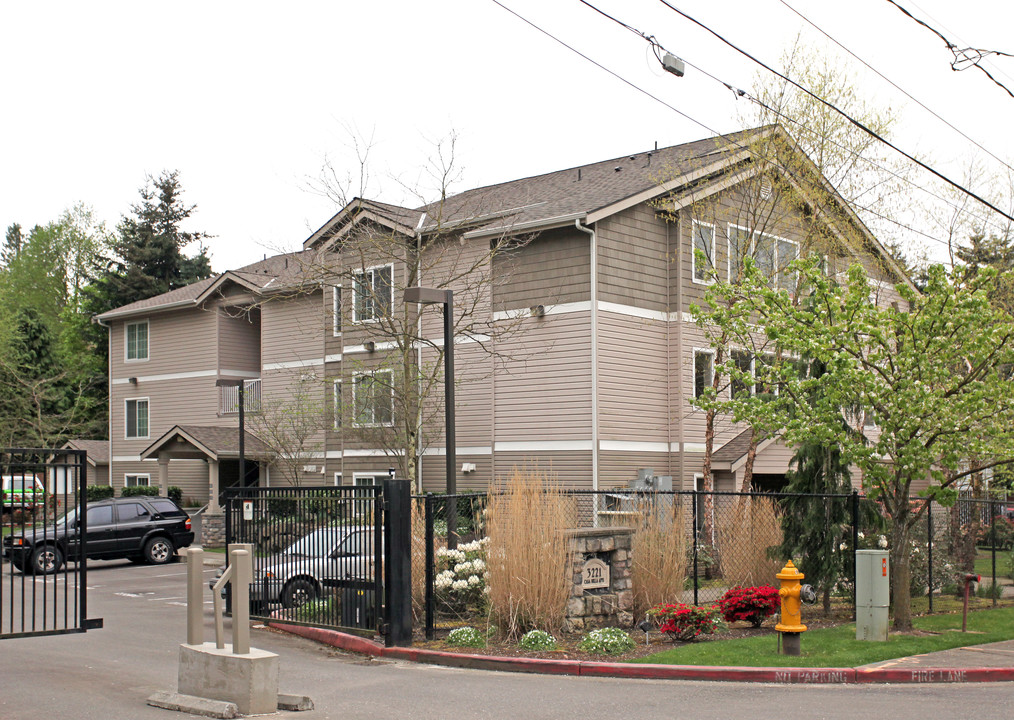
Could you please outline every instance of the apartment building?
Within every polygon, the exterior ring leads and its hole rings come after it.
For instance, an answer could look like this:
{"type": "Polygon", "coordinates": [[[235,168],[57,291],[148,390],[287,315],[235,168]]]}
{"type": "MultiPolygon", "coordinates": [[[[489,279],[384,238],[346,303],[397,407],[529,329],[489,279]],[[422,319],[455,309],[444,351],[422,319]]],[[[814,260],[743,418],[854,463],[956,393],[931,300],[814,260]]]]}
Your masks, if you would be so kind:
{"type": "MultiPolygon", "coordinates": [[[[458,327],[455,333],[457,482],[459,489],[482,489],[521,466],[550,471],[563,486],[602,489],[627,486],[643,468],[672,477],[675,488],[693,489],[701,474],[704,450],[704,415],[687,402],[710,377],[711,349],[689,311],[701,302],[713,274],[734,278],[747,254],[786,290],[795,280],[785,265],[800,255],[819,254],[832,274],[861,261],[871,276],[878,303],[899,300],[892,287],[904,277],[878,242],[779,127],[768,127],[630,155],[472,190],[414,210],[356,198],[306,240],[301,251],[278,256],[100,315],[110,334],[110,482],[115,486],[154,484],[181,486],[186,497],[214,505],[216,490],[237,483],[269,485],[363,484],[394,472],[416,474],[420,489],[438,491],[445,485],[442,396],[438,372],[411,404],[399,395],[423,383],[404,381],[413,368],[432,367],[444,344],[438,312],[404,306],[402,291],[412,285],[454,289],[458,327]],[[239,478],[238,381],[245,386],[245,478],[239,478]],[[291,418],[313,416],[301,426],[291,418]]],[[[722,417],[716,429],[713,468],[718,489],[738,488],[750,442],[745,430],[722,417]]],[[[792,453],[774,437],[758,445],[754,474],[764,486],[778,486],[792,453]]]]}

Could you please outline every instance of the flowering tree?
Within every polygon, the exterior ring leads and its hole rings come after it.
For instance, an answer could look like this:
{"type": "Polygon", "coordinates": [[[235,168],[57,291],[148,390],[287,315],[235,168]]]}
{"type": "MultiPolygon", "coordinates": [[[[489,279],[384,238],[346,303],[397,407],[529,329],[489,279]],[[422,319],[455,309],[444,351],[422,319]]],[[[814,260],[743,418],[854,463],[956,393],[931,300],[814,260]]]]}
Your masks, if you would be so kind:
{"type": "MultiPolygon", "coordinates": [[[[805,303],[797,302],[785,289],[773,288],[749,261],[740,284],[716,282],[710,290],[720,308],[733,299],[751,314],[750,326],[733,328],[734,333],[761,334],[779,349],[771,362],[757,365],[755,382],[778,390],[764,397],[741,394],[725,408],[736,417],[778,428],[788,444],[799,445],[806,441],[839,448],[842,461],[859,469],[868,495],[880,501],[889,521],[895,630],[911,629],[910,533],[932,500],[954,502],[958,482],[985,466],[1014,462],[1014,428],[1008,418],[1014,406],[1014,386],[1009,377],[1014,358],[1014,321],[991,304],[987,293],[997,274],[990,269],[971,274],[959,269],[950,274],[941,266],[930,268],[923,293],[905,284],[896,286],[901,302],[882,307],[871,300],[871,283],[861,266],[854,265],[840,283],[827,278],[812,261],[795,263],[805,303]],[[820,362],[824,374],[809,373],[809,361],[820,362]],[[855,407],[871,421],[852,421],[855,407]],[[968,458],[990,458],[969,467],[968,458]],[[918,488],[919,502],[909,502],[918,488]]],[[[725,315],[716,312],[713,322],[722,323],[725,315]]],[[[725,372],[741,372],[731,362],[725,372]]]]}

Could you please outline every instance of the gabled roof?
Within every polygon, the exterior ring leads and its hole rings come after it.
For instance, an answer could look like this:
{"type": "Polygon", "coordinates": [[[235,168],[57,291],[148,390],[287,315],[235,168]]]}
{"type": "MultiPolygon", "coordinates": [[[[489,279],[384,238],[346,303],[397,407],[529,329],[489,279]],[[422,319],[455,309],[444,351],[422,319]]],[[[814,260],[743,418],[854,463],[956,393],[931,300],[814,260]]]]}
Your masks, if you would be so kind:
{"type": "Polygon", "coordinates": [[[89,465],[96,466],[109,464],[109,440],[91,440],[73,439],[66,442],[61,449],[77,450],[86,452],[86,459],[89,465]]]}
{"type": "Polygon", "coordinates": [[[413,209],[356,199],[344,208],[304,242],[304,248],[318,247],[362,212],[373,219],[386,220],[390,228],[408,234],[414,233],[421,214],[427,213],[421,231],[425,233],[448,227],[474,225],[483,227],[468,234],[496,233],[524,228],[536,228],[595,214],[628,201],[632,204],[668,191],[669,187],[685,184],[689,177],[715,172],[737,159],[744,159],[749,153],[747,144],[771,131],[771,126],[664,148],[644,151],[598,162],[474,189],[413,209]]]}
{"type": "MultiPolygon", "coordinates": [[[[753,430],[747,429],[736,436],[713,453],[712,460],[712,469],[717,470],[737,471],[746,461],[746,457],[750,446],[753,430]]],[[[760,453],[777,439],[773,436],[759,438],[757,452],[760,453]]]]}
{"type": "MultiPolygon", "coordinates": [[[[192,449],[210,459],[215,460],[239,458],[239,434],[236,428],[211,426],[175,425],[146,448],[140,455],[142,460],[157,457],[160,451],[168,451],[171,455],[173,450],[180,452],[182,448],[192,449]]],[[[253,460],[269,460],[272,455],[271,451],[258,437],[247,431],[244,435],[244,457],[253,460]]]]}

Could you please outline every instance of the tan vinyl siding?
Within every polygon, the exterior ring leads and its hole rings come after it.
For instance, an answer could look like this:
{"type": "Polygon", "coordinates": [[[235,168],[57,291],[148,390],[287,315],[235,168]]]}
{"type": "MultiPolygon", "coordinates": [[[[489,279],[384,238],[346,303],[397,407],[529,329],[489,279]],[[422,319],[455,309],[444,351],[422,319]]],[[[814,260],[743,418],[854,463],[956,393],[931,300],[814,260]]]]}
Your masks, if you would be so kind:
{"type": "Polygon", "coordinates": [[[261,368],[260,348],[261,338],[260,309],[255,309],[248,313],[236,308],[220,308],[217,315],[218,323],[218,368],[220,372],[234,371],[258,374],[261,368]]]}
{"type": "Polygon", "coordinates": [[[263,304],[261,311],[261,358],[264,365],[283,363],[311,363],[323,359],[323,341],[322,332],[325,322],[320,292],[293,297],[270,299],[263,304]]]}
{"type": "MultiPolygon", "coordinates": [[[[168,485],[181,487],[184,498],[190,499],[201,504],[207,503],[208,493],[208,464],[199,460],[176,459],[169,463],[168,485]]],[[[158,487],[159,483],[159,467],[157,461],[151,460],[130,462],[120,461],[112,464],[112,484],[118,496],[122,493],[126,475],[145,474],[150,476],[150,485],[158,487]]]]}
{"type": "Polygon", "coordinates": [[[592,451],[573,450],[571,451],[526,451],[497,452],[495,457],[494,476],[497,481],[506,481],[515,467],[523,471],[528,470],[545,472],[563,488],[588,490],[592,489],[592,451]]]}
{"type": "Polygon", "coordinates": [[[530,307],[536,305],[549,305],[580,302],[587,302],[590,298],[590,266],[589,235],[574,229],[564,229],[543,233],[526,245],[494,260],[494,270],[498,281],[493,291],[494,309],[498,311],[530,307]]]}
{"type": "MultiPolygon", "coordinates": [[[[653,469],[656,476],[674,475],[674,471],[670,468],[671,454],[666,452],[620,451],[604,451],[599,452],[599,489],[620,488],[628,488],[631,482],[637,479],[639,469],[646,468],[653,469]]],[[[674,478],[674,489],[678,489],[677,484],[674,478]]]]}
{"type": "Polygon", "coordinates": [[[646,204],[641,204],[597,223],[599,281],[598,300],[664,312],[669,308],[670,267],[666,223],[655,215],[655,211],[646,204]]]}
{"type": "Polygon", "coordinates": [[[670,415],[666,395],[668,381],[667,362],[667,323],[600,311],[598,317],[599,342],[598,383],[599,405],[599,440],[613,440],[651,442],[669,442],[670,415]]]}
{"type": "Polygon", "coordinates": [[[496,377],[495,398],[496,415],[495,424],[496,441],[559,441],[591,438],[591,396],[589,320],[586,312],[526,319],[522,332],[511,342],[502,344],[499,348],[510,359],[496,377]]]}
{"type": "Polygon", "coordinates": [[[216,313],[199,310],[183,310],[185,311],[154,314],[148,317],[113,322],[110,335],[111,379],[170,374],[186,370],[214,370],[217,364],[216,313]],[[148,359],[141,361],[125,361],[125,325],[145,319],[148,323],[148,359]]]}

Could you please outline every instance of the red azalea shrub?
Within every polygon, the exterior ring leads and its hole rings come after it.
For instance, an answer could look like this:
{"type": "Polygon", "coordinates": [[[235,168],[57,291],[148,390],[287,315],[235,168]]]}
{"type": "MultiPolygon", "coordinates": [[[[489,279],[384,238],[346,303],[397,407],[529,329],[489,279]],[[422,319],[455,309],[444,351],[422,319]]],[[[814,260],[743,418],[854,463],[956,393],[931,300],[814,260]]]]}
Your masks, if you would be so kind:
{"type": "Polygon", "coordinates": [[[774,614],[779,609],[780,599],[777,588],[767,585],[766,586],[750,587],[735,586],[727,591],[718,602],[722,615],[726,622],[743,621],[748,621],[755,627],[759,627],[764,619],[774,614]]]}
{"type": "Polygon", "coordinates": [[[706,606],[697,606],[678,603],[676,604],[660,604],[655,606],[648,611],[650,615],[654,616],[659,626],[660,631],[667,634],[674,640],[691,641],[703,634],[712,634],[721,628],[720,611],[718,605],[706,606]]]}

